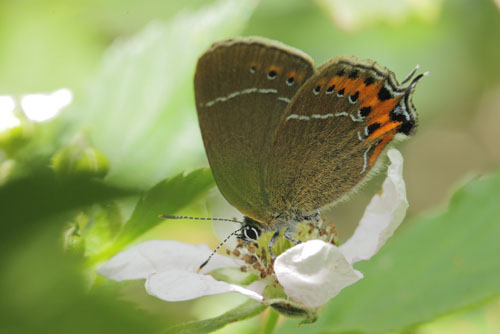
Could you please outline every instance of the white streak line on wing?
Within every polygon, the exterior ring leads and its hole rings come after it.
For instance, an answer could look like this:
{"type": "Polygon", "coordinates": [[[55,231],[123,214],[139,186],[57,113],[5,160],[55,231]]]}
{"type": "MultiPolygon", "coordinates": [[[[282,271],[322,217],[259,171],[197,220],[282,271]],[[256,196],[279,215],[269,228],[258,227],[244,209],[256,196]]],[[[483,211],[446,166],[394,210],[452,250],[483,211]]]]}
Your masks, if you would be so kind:
{"type": "Polygon", "coordinates": [[[364,163],[362,171],[359,173],[362,174],[366,171],[367,165],[367,154],[371,148],[371,145],[364,153],[363,155],[364,163]]]}
{"type": "Polygon", "coordinates": [[[248,88],[243,90],[230,93],[229,95],[221,97],[218,97],[215,99],[207,102],[203,105],[201,106],[210,107],[216,104],[216,103],[225,102],[238,96],[248,94],[254,93],[267,94],[276,94],[279,92],[275,89],[270,88],[268,89],[248,88]]]}
{"type": "Polygon", "coordinates": [[[349,114],[345,112],[340,112],[342,113],[337,113],[335,114],[331,113],[320,115],[322,114],[313,114],[309,117],[304,115],[292,114],[287,117],[285,121],[292,120],[290,119],[304,120],[317,119],[315,120],[323,119],[327,119],[331,117],[340,117],[344,116],[346,117],[350,116],[349,114]]]}
{"type": "Polygon", "coordinates": [[[363,122],[363,118],[362,117],[358,118],[357,118],[353,115],[352,114],[348,116],[352,117],[351,118],[353,122],[363,122]]]}
{"type": "Polygon", "coordinates": [[[288,98],[284,97],[278,97],[278,100],[282,101],[286,103],[290,103],[292,101],[288,98]]]}
{"type": "Polygon", "coordinates": [[[363,139],[359,131],[358,130],[357,134],[359,141],[362,141],[363,139]]]}
{"type": "Polygon", "coordinates": [[[268,94],[266,93],[272,93],[276,94],[278,91],[275,89],[260,89],[259,88],[258,93],[268,94]]]}

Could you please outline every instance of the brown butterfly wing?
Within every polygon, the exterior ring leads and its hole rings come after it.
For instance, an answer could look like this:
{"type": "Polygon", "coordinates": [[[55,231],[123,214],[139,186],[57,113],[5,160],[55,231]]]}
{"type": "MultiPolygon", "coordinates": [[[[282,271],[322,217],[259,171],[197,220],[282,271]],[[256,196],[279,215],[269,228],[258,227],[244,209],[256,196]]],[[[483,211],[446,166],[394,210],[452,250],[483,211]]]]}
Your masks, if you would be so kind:
{"type": "Polygon", "coordinates": [[[283,115],[274,137],[266,177],[272,209],[275,214],[309,214],[326,205],[338,201],[358,185],[370,172],[384,147],[393,140],[396,134],[409,135],[416,123],[416,114],[410,98],[414,85],[409,88],[402,88],[395,79],[393,73],[371,61],[358,59],[353,57],[339,57],[331,60],[319,68],[317,72],[301,87],[283,115]]]}
{"type": "Polygon", "coordinates": [[[300,51],[277,42],[261,38],[237,38],[216,43],[199,58],[194,81],[196,103],[199,122],[206,152],[215,179],[219,189],[228,202],[245,214],[262,222],[269,207],[269,203],[265,187],[265,167],[270,151],[272,136],[286,107],[302,84],[315,72],[311,59],[300,51]]]}

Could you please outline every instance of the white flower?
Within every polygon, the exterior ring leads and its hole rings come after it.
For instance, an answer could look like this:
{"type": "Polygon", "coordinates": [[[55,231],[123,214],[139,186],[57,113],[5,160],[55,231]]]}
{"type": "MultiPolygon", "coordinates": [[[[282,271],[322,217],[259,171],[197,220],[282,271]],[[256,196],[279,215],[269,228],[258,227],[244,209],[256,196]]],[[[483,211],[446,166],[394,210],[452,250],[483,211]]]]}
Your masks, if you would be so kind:
{"type": "Polygon", "coordinates": [[[160,241],[155,240],[142,243],[118,254],[108,261],[97,270],[98,274],[116,281],[146,279],[145,287],[148,293],[166,301],[184,301],[208,295],[236,292],[262,302],[262,291],[266,284],[262,282],[256,282],[245,288],[237,285],[215,280],[213,277],[205,274],[215,269],[233,267],[239,268],[241,264],[229,257],[215,254],[207,265],[202,270],[200,274],[196,273],[198,266],[207,259],[211,252],[207,245],[192,245],[174,241],[160,241]]]}
{"type": "MultiPolygon", "coordinates": [[[[337,247],[321,240],[311,240],[292,247],[278,256],[274,264],[275,276],[288,296],[306,307],[313,308],[323,305],[336,295],[344,288],[354,283],[364,276],[353,268],[353,264],[361,260],[368,260],[379,250],[403,220],[408,206],[402,173],[403,159],[399,151],[392,149],[387,153],[391,162],[381,194],[375,195],[368,206],[359,225],[351,238],[341,246],[337,247]]],[[[147,241],[118,254],[99,268],[98,274],[117,281],[146,278],[146,288],[149,294],[168,301],[178,301],[192,299],[207,295],[236,292],[265,303],[262,293],[267,281],[257,281],[246,287],[219,281],[206,274],[216,269],[227,267],[239,267],[244,263],[217,253],[198,275],[196,271],[198,266],[206,260],[211,251],[206,245],[190,245],[174,241],[147,241]]]]}

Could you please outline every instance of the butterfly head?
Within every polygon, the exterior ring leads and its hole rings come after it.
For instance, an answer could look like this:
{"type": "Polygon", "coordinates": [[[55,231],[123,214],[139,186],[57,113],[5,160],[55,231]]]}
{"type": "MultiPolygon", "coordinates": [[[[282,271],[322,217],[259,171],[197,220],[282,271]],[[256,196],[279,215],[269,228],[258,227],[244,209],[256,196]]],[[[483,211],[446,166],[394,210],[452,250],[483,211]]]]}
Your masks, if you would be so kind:
{"type": "Polygon", "coordinates": [[[239,234],[236,235],[238,239],[240,239],[246,242],[253,242],[258,240],[262,233],[262,229],[260,223],[254,220],[249,217],[245,216],[244,218],[243,225],[239,234]]]}

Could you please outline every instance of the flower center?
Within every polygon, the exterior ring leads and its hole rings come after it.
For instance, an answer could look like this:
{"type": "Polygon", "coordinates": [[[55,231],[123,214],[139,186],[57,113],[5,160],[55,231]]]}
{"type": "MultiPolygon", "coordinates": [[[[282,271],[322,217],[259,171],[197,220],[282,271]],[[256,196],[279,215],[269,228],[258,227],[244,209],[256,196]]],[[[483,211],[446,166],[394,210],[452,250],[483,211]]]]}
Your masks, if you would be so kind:
{"type": "MultiPolygon", "coordinates": [[[[276,284],[278,283],[276,279],[271,258],[268,247],[269,242],[275,231],[271,231],[262,234],[258,240],[249,242],[239,239],[237,240],[238,244],[233,250],[227,249],[226,254],[242,260],[245,264],[239,269],[243,272],[252,272],[262,279],[269,278],[276,284]]],[[[317,225],[310,221],[305,221],[299,224],[296,233],[297,239],[303,242],[314,239],[319,239],[337,246],[338,244],[337,232],[334,224],[321,219],[317,225]]],[[[295,245],[292,242],[280,236],[273,246],[273,253],[277,256],[295,245]]]]}

